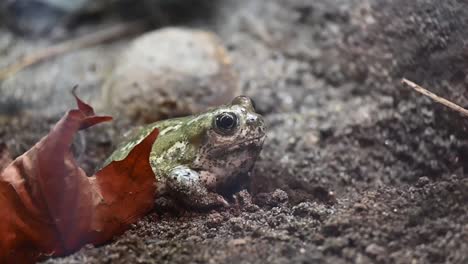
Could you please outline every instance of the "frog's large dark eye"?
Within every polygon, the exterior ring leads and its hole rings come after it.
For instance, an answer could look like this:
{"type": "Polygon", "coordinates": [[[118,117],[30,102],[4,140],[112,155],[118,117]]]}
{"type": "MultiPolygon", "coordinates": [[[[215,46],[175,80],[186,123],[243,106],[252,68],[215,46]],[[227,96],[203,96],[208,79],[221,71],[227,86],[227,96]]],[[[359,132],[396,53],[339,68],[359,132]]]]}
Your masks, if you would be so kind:
{"type": "Polygon", "coordinates": [[[217,132],[223,134],[229,134],[235,131],[238,126],[238,116],[233,113],[228,112],[224,112],[216,116],[214,120],[214,127],[217,132]]]}

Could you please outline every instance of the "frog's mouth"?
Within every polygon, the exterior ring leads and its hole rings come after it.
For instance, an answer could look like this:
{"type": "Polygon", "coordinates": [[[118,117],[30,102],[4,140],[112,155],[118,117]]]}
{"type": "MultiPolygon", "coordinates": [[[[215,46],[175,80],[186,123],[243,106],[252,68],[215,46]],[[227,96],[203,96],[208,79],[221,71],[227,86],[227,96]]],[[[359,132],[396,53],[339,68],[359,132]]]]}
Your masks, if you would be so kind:
{"type": "Polygon", "coordinates": [[[266,137],[266,135],[264,135],[250,139],[245,140],[233,145],[252,145],[250,144],[258,145],[262,145],[266,137]]]}
{"type": "Polygon", "coordinates": [[[263,144],[266,137],[266,135],[265,134],[260,136],[248,139],[242,141],[227,145],[223,145],[216,148],[216,153],[223,152],[228,152],[235,151],[239,149],[248,148],[250,147],[255,148],[260,148],[263,144]]]}

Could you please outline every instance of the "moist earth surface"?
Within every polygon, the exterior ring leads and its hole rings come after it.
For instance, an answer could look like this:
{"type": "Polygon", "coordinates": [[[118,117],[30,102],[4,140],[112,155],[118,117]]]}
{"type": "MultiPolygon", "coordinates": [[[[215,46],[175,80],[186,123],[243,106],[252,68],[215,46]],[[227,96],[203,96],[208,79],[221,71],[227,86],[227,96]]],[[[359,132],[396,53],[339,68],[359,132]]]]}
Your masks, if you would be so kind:
{"type": "MultiPolygon", "coordinates": [[[[51,263],[468,263],[468,178],[464,175],[468,164],[468,120],[399,84],[402,77],[406,77],[463,106],[468,106],[467,69],[468,3],[454,0],[381,1],[377,0],[270,0],[216,1],[218,2],[209,13],[198,10],[185,25],[215,32],[226,47],[239,80],[243,93],[253,98],[268,124],[268,137],[253,173],[249,191],[237,193],[230,208],[201,212],[173,211],[161,206],[111,243],[98,247],[87,246],[71,256],[44,261],[51,263]]],[[[96,96],[112,61],[128,40],[121,41],[74,52],[26,69],[0,84],[0,123],[0,142],[6,143],[13,155],[18,156],[43,136],[73,102],[68,90],[78,82],[85,101],[96,96]]],[[[84,168],[91,173],[115,147],[115,137],[128,127],[116,124],[94,128],[79,135],[73,148],[84,168]]],[[[0,51],[6,59],[2,64],[13,61],[15,56],[31,49],[25,41],[2,29],[0,51]]],[[[37,46],[47,46],[46,41],[39,41],[37,46]]]]}

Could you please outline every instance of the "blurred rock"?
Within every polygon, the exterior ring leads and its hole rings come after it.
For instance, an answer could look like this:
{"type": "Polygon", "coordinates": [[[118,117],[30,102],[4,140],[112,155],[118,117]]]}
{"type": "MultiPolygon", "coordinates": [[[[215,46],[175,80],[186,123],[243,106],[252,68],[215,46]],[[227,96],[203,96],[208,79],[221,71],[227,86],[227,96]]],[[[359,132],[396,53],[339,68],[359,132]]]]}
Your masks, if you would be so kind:
{"type": "MultiPolygon", "coordinates": [[[[90,103],[97,108],[101,108],[97,99],[101,93],[100,87],[111,70],[114,62],[124,43],[118,42],[104,45],[100,45],[68,53],[27,68],[5,79],[0,81],[0,116],[12,117],[26,112],[36,115],[51,117],[57,117],[75,105],[74,99],[70,92],[73,86],[78,85],[78,93],[82,99],[90,103]]],[[[1,63],[3,67],[13,64],[22,54],[34,54],[38,51],[51,45],[46,41],[29,42],[13,36],[12,43],[3,50],[1,63]]],[[[0,33],[0,40],[11,34],[3,29],[0,33]]]]}
{"type": "Polygon", "coordinates": [[[89,1],[90,0],[76,0],[72,1],[66,0],[6,0],[1,6],[6,22],[11,28],[20,33],[30,35],[39,36],[42,34],[47,33],[59,24],[65,21],[69,15],[76,13],[84,8],[89,1]]]}
{"type": "Polygon", "coordinates": [[[386,252],[385,248],[382,247],[378,245],[373,243],[373,244],[368,245],[365,250],[366,253],[372,256],[381,256],[385,254],[386,252]]]}
{"type": "Polygon", "coordinates": [[[148,33],[138,38],[133,43],[123,54],[106,83],[103,90],[103,102],[113,115],[143,122],[150,122],[170,117],[187,115],[204,110],[209,107],[229,102],[232,98],[240,93],[239,87],[236,76],[231,67],[231,61],[220,40],[214,34],[205,31],[176,28],[169,28],[148,33]]]}

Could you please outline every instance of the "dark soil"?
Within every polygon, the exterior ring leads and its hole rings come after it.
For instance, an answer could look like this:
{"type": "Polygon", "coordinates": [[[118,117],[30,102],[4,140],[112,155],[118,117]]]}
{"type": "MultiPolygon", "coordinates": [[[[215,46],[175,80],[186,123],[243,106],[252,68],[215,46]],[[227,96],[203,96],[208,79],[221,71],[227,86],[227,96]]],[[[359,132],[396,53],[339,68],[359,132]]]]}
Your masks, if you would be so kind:
{"type": "MultiPolygon", "coordinates": [[[[100,247],[87,247],[68,257],[49,260],[45,263],[468,263],[468,178],[464,175],[468,164],[468,121],[459,115],[436,104],[400,84],[401,77],[406,77],[461,105],[468,106],[467,72],[468,66],[468,3],[456,0],[417,0],[413,1],[345,0],[254,0],[232,1],[221,1],[212,16],[199,18],[188,25],[215,31],[225,43],[239,73],[244,92],[253,98],[269,125],[268,139],[256,167],[249,193],[238,193],[238,204],[229,209],[206,212],[169,212],[159,208],[113,242],[100,247]]],[[[5,125],[0,128],[0,140],[7,143],[14,155],[19,155],[41,137],[59,117],[59,113],[47,110],[43,116],[22,113],[20,104],[8,107],[17,117],[0,118],[5,125]]],[[[112,149],[112,140],[116,127],[105,126],[85,133],[75,146],[86,169],[90,172],[112,149]]],[[[66,94],[70,86],[65,80],[60,93],[66,94]]],[[[59,62],[63,64],[66,59],[58,59],[31,70],[59,62]]],[[[71,105],[66,101],[60,109],[64,110],[71,105]]],[[[92,90],[84,95],[91,97],[92,90]]]]}

